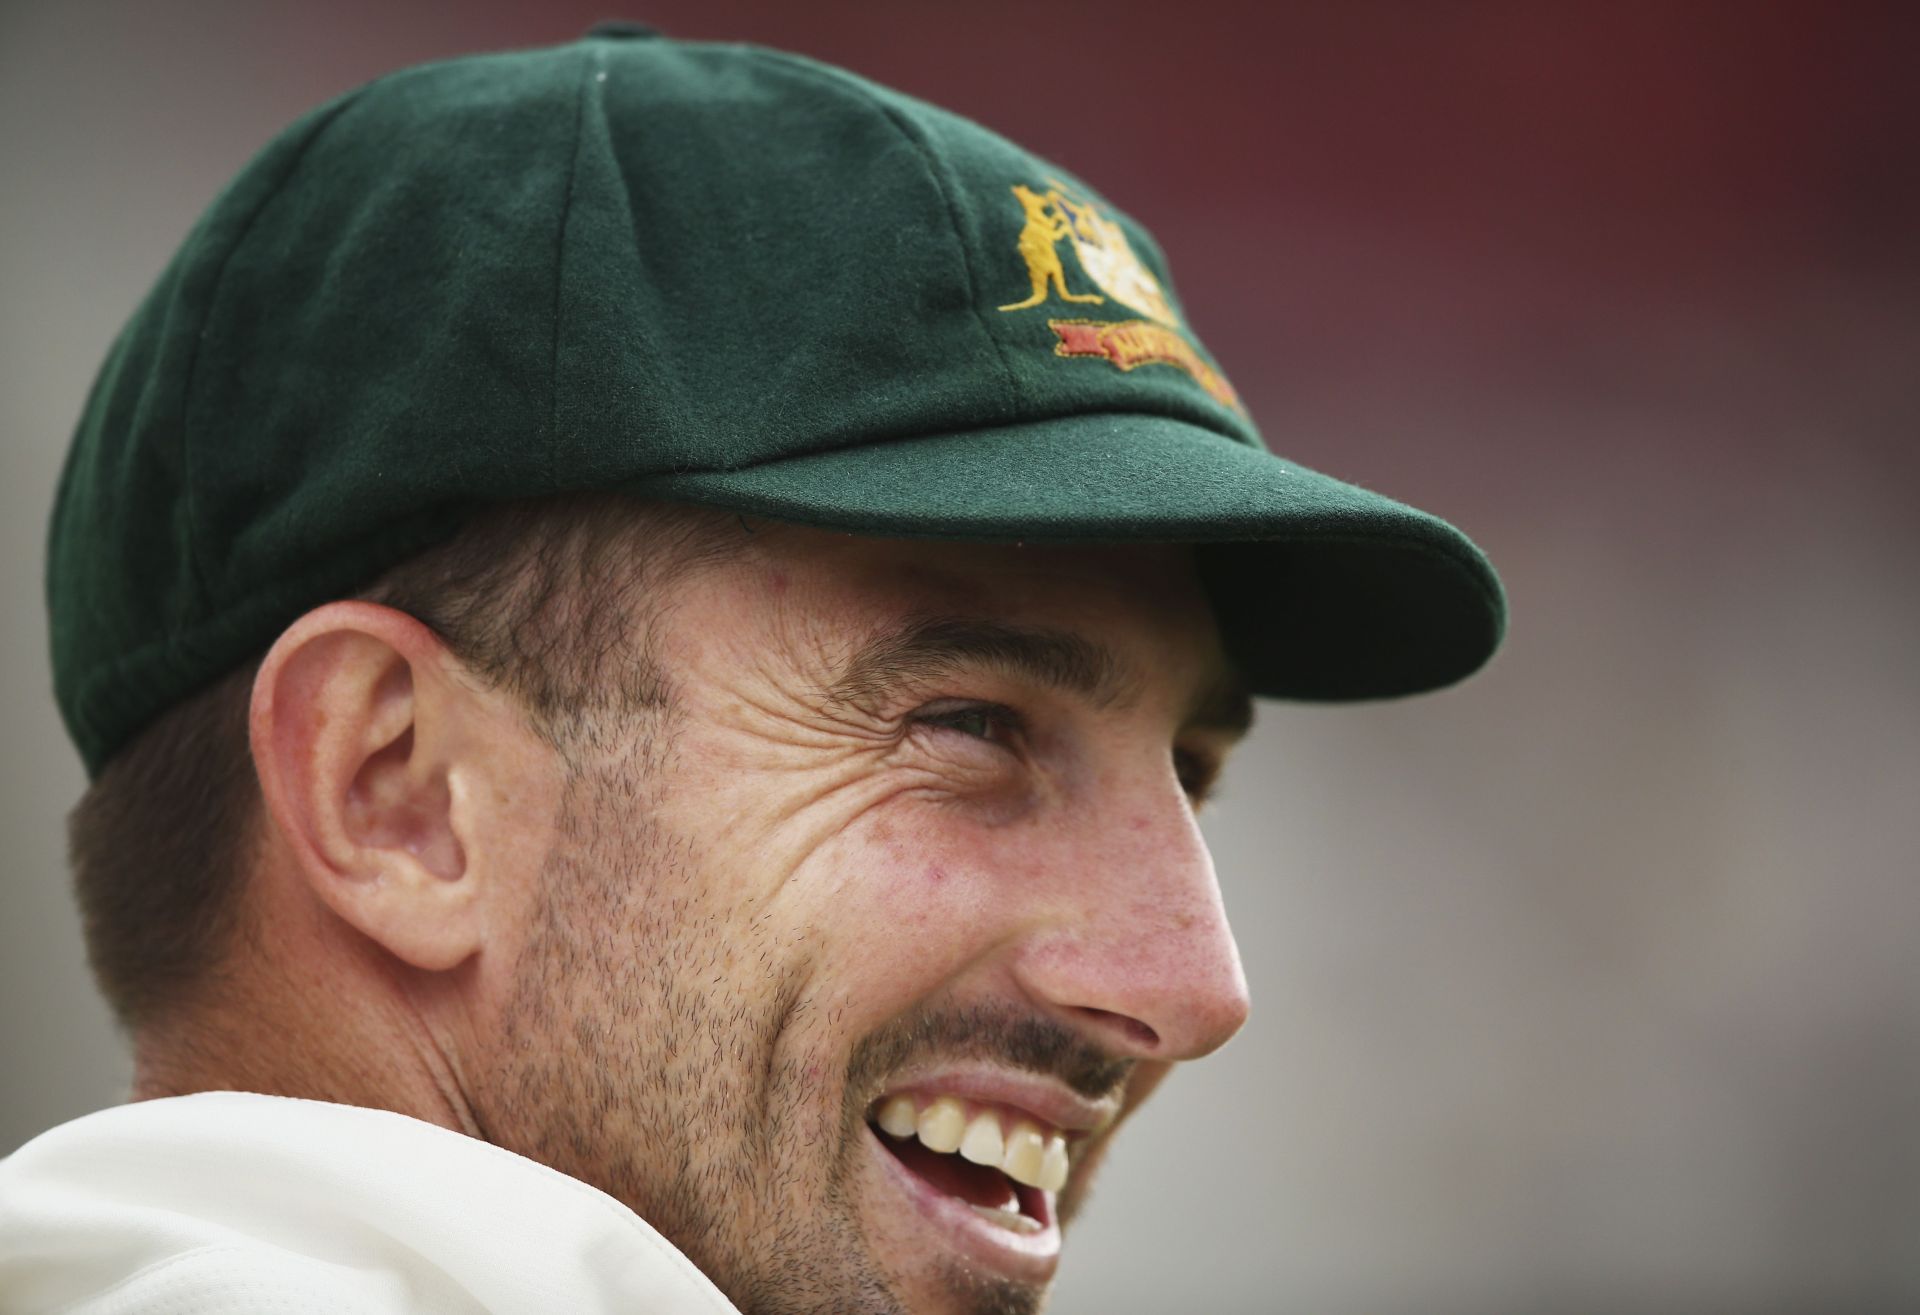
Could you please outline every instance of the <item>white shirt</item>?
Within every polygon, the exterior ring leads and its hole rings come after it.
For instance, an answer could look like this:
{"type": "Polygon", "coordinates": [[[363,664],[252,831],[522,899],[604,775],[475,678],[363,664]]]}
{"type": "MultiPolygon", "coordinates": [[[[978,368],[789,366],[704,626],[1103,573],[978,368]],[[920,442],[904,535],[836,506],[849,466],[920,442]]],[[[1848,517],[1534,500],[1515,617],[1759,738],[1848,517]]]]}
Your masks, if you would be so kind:
{"type": "Polygon", "coordinates": [[[246,1093],[212,1092],[120,1106],[54,1128],[0,1162],[0,1314],[11,1315],[382,1315],[401,1312],[489,1312],[495,1315],[739,1315],[695,1266],[630,1209],[591,1186],[499,1147],[394,1112],[246,1093]]]}

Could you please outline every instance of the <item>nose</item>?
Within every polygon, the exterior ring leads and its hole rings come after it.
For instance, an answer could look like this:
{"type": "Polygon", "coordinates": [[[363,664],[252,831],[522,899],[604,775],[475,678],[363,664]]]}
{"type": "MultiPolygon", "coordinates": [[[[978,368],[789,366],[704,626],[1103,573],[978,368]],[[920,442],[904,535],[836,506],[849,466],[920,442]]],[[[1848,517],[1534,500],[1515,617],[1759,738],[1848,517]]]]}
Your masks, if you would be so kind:
{"type": "Polygon", "coordinates": [[[1050,827],[1051,839],[1035,857],[1043,864],[1036,887],[1044,912],[1033,932],[1019,946],[1011,966],[1025,992],[1118,1055],[1144,1059],[1191,1059],[1218,1049],[1245,1023],[1250,1002],[1238,951],[1227,920],[1209,851],[1178,783],[1167,772],[1124,792],[1107,792],[1107,802],[1050,827]]]}

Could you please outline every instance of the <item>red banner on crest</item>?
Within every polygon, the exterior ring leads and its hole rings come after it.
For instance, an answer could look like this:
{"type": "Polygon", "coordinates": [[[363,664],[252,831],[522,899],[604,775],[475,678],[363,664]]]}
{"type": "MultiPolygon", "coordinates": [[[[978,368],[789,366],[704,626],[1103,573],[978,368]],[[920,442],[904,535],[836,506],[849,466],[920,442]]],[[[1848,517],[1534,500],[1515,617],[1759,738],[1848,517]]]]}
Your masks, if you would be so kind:
{"type": "Polygon", "coordinates": [[[1060,340],[1054,351],[1059,356],[1102,356],[1124,372],[1149,363],[1170,365],[1188,372],[1212,397],[1237,410],[1243,409],[1234,389],[1221,373],[1202,357],[1180,332],[1148,320],[1105,321],[1050,319],[1048,323],[1060,340]]]}

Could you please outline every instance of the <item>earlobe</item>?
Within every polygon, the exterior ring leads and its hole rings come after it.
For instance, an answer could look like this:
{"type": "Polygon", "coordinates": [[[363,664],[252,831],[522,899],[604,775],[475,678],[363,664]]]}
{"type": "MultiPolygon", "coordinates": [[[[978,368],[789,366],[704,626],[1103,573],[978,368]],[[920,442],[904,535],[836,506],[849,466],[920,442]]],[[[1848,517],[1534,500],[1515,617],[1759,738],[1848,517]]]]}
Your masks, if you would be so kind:
{"type": "Polygon", "coordinates": [[[484,884],[459,829],[466,812],[457,807],[460,702],[472,696],[466,686],[449,678],[450,656],[432,631],[404,613],[369,603],[336,602],[307,613],[285,631],[263,662],[253,690],[250,732],[264,803],[290,868],[302,887],[350,926],[411,967],[438,972],[457,966],[478,949],[483,938],[479,906],[484,884]]]}

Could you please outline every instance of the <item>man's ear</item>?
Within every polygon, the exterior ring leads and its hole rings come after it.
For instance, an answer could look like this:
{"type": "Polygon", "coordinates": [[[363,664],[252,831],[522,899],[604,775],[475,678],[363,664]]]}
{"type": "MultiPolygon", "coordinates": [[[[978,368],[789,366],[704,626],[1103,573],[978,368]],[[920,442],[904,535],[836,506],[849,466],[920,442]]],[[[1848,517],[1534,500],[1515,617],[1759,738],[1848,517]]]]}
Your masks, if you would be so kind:
{"type": "Polygon", "coordinates": [[[266,810],[306,888],[342,919],[409,966],[434,971],[454,968],[485,942],[484,896],[489,873],[486,836],[475,834],[480,813],[465,796],[475,790],[474,767],[486,762],[485,746],[476,740],[500,719],[484,714],[478,682],[456,678],[461,666],[430,628],[398,610],[363,602],[332,602],[308,612],[283,632],[262,663],[251,694],[250,738],[266,810]]]}

